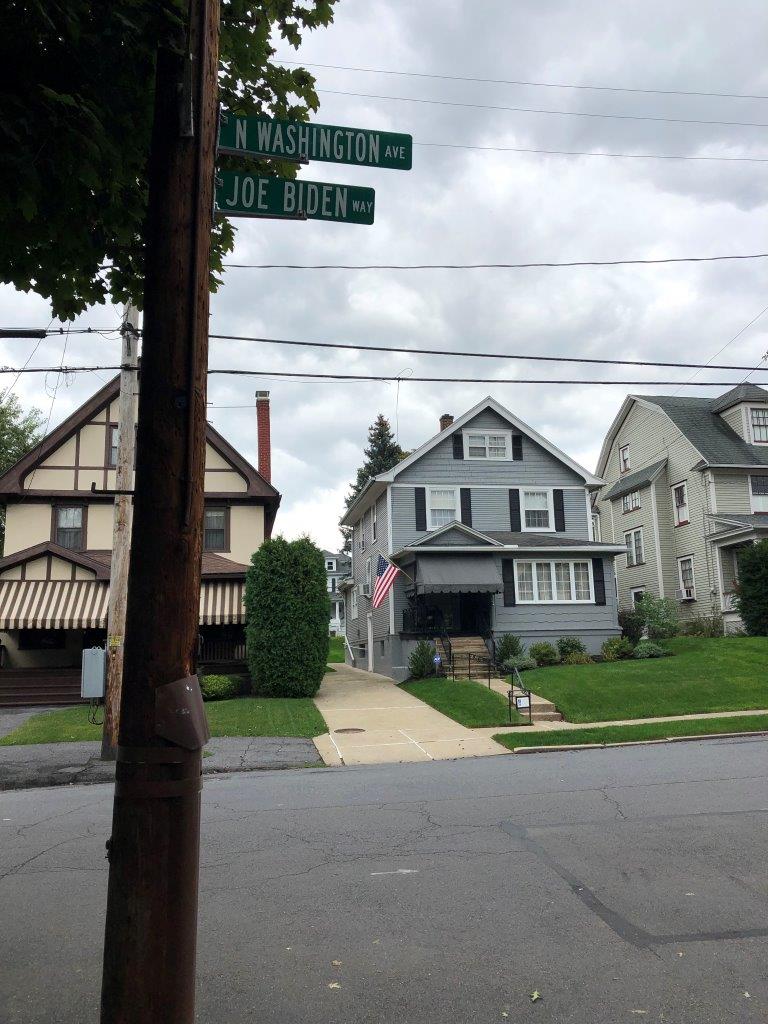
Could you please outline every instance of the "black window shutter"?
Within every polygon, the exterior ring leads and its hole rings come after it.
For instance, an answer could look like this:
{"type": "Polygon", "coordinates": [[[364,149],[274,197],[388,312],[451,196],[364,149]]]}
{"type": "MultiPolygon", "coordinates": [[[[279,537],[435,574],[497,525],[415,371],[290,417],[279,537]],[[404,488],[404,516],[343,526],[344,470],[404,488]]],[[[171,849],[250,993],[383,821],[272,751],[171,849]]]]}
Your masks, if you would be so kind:
{"type": "Polygon", "coordinates": [[[606,605],[606,595],[604,571],[604,564],[602,558],[592,558],[594,587],[595,605],[606,605]]]}
{"type": "Polygon", "coordinates": [[[460,488],[461,521],[464,525],[472,527],[472,513],[471,488],[460,488]]]}
{"type": "Polygon", "coordinates": [[[512,532],[521,532],[520,498],[520,494],[518,489],[509,489],[509,495],[510,517],[510,528],[512,532]]]}
{"type": "Polygon", "coordinates": [[[464,460],[464,455],[463,436],[461,432],[457,432],[452,435],[453,451],[453,459],[464,460]]]}
{"type": "Polygon", "coordinates": [[[514,606],[516,602],[514,571],[514,559],[502,559],[503,598],[503,603],[505,607],[514,606]]]}
{"type": "Polygon", "coordinates": [[[553,494],[555,529],[558,532],[565,532],[565,527],[564,498],[564,493],[562,489],[554,489],[553,494]]]}
{"type": "Polygon", "coordinates": [[[415,490],[415,529],[418,531],[427,531],[426,512],[426,492],[424,487],[417,487],[415,490]]]}
{"type": "Polygon", "coordinates": [[[518,461],[523,460],[523,450],[522,435],[514,434],[512,437],[512,456],[513,460],[518,461]]]}

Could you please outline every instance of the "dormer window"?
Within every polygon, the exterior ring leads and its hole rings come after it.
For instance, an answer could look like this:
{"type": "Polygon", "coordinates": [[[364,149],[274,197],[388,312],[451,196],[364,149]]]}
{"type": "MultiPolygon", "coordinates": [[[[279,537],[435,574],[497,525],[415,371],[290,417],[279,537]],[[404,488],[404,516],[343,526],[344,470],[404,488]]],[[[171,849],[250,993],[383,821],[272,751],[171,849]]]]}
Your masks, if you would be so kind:
{"type": "Polygon", "coordinates": [[[464,455],[465,459],[503,460],[511,458],[511,431],[499,431],[497,432],[465,432],[463,436],[464,446],[464,455]]]}
{"type": "Polygon", "coordinates": [[[84,506],[55,506],[53,512],[53,541],[60,546],[72,550],[81,550],[85,547],[84,506]]]}
{"type": "Polygon", "coordinates": [[[752,407],[750,411],[752,438],[754,444],[768,444],[768,408],[752,407]]]}
{"type": "Polygon", "coordinates": [[[627,473],[630,469],[630,462],[629,445],[624,445],[619,447],[619,455],[620,473],[627,473]]]}

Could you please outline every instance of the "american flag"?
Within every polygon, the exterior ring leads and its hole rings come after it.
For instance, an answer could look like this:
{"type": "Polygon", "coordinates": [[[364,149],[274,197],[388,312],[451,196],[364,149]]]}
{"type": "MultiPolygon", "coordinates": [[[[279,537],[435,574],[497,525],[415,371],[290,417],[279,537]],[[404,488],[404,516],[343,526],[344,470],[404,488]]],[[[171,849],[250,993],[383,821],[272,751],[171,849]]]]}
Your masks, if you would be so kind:
{"type": "Polygon", "coordinates": [[[384,601],[397,575],[400,571],[397,566],[390,562],[379,554],[377,564],[376,581],[371,601],[372,608],[378,608],[384,601]]]}

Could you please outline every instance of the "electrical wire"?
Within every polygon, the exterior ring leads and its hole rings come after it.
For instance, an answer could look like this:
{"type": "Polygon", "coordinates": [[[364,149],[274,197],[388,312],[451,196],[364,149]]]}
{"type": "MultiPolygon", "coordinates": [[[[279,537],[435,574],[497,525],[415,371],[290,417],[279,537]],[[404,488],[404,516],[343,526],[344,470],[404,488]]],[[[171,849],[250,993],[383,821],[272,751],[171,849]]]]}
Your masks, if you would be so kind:
{"type": "Polygon", "coordinates": [[[581,117],[597,119],[631,120],[636,121],[735,127],[768,127],[768,123],[758,122],[725,121],[712,119],[678,118],[665,117],[660,115],[630,114],[578,111],[498,105],[422,98],[371,94],[340,90],[324,89],[317,89],[316,92],[323,94],[441,106],[456,108],[479,109],[547,115],[581,117]]]}
{"type": "Polygon", "coordinates": [[[524,80],[513,80],[466,76],[449,75],[437,73],[413,72],[309,62],[293,60],[277,57],[277,61],[282,64],[392,76],[501,85],[505,85],[589,91],[598,91],[717,98],[763,100],[768,99],[768,95],[686,90],[662,89],[616,86],[544,82],[524,80]]]}
{"type": "Polygon", "coordinates": [[[413,145],[425,147],[482,151],[548,155],[596,157],[651,160],[726,162],[768,163],[768,157],[685,155],[677,154],[628,153],[616,152],[572,151],[518,147],[489,146],[419,141],[413,140],[413,145]]]}

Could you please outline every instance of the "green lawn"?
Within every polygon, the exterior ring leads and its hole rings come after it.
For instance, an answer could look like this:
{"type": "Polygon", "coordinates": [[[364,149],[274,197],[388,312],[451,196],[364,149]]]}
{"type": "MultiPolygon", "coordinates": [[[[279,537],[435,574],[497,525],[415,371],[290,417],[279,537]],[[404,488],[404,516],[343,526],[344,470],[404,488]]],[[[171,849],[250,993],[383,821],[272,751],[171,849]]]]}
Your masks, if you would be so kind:
{"type": "Polygon", "coordinates": [[[402,684],[402,688],[447,716],[463,725],[471,728],[490,727],[499,725],[518,724],[523,721],[513,707],[510,724],[507,700],[498,693],[475,681],[437,678],[412,681],[402,684]]]}
{"type": "Polygon", "coordinates": [[[709,735],[723,733],[768,730],[768,715],[750,715],[739,717],[652,723],[635,725],[580,729],[529,732],[521,731],[517,733],[496,735],[494,739],[510,749],[523,746],[545,746],[575,744],[616,743],[643,740],[661,739],[677,736],[709,735]]]}
{"type": "MultiPolygon", "coordinates": [[[[327,731],[327,726],[311,699],[241,697],[233,699],[206,703],[205,707],[212,736],[278,736],[311,738],[327,731]]],[[[0,740],[0,745],[22,745],[90,740],[100,740],[102,729],[88,722],[88,710],[86,706],[78,706],[41,714],[29,719],[13,732],[0,740]]]]}
{"type": "Polygon", "coordinates": [[[588,722],[724,711],[768,708],[768,638],[756,637],[702,638],[680,637],[663,643],[676,656],[661,659],[631,660],[582,666],[558,666],[533,670],[524,674],[524,684],[535,693],[552,701],[570,722],[588,722]]]}
{"type": "Polygon", "coordinates": [[[337,636],[335,637],[329,637],[329,650],[328,663],[343,663],[345,660],[345,648],[344,637],[337,636]]]}

